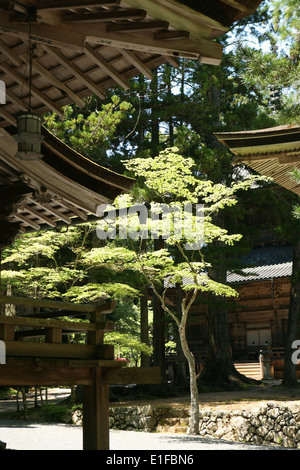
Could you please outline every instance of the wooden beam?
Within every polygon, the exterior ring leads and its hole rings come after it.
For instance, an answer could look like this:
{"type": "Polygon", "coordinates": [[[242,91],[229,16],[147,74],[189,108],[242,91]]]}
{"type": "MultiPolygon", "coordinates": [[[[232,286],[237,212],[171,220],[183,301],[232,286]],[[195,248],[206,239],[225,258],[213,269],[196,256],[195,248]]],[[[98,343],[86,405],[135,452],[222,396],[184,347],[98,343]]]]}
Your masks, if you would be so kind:
{"type": "Polygon", "coordinates": [[[22,215],[18,213],[13,213],[11,217],[12,217],[22,222],[31,227],[36,231],[38,231],[40,230],[40,226],[37,222],[33,221],[29,218],[26,216],[22,215]]]}
{"type": "MultiPolygon", "coordinates": [[[[60,301],[40,299],[35,299],[27,297],[8,296],[0,295],[0,304],[9,304],[27,306],[44,308],[60,310],[61,309],[65,311],[73,312],[77,312],[82,314],[87,313],[91,313],[97,311],[97,308],[105,310],[107,307],[106,303],[102,305],[90,304],[80,304],[64,302],[60,301]]],[[[107,304],[111,305],[110,303],[107,304]]]]}
{"type": "Polygon", "coordinates": [[[55,216],[56,217],[60,220],[64,221],[66,224],[70,225],[72,222],[72,220],[60,211],[59,210],[54,208],[49,204],[42,203],[37,200],[36,200],[33,198],[29,198],[30,201],[37,205],[38,205],[48,212],[55,216]]]}
{"type": "Polygon", "coordinates": [[[75,76],[92,92],[102,99],[106,98],[105,92],[94,82],[89,78],[87,74],[82,71],[75,65],[70,62],[69,59],[56,49],[46,46],[43,48],[62,65],[66,68],[75,76]]]}
{"type": "Polygon", "coordinates": [[[213,30],[215,29],[219,30],[219,34],[223,34],[228,31],[228,27],[213,19],[206,15],[186,6],[180,2],[176,0],[127,0],[126,4],[133,8],[143,8],[147,10],[149,16],[163,20],[168,21],[172,27],[178,30],[186,29],[191,32],[191,36],[197,39],[210,38],[213,30]]]}
{"type": "Polygon", "coordinates": [[[122,385],[131,384],[161,384],[161,371],[159,367],[124,367],[126,368],[114,369],[105,369],[103,375],[103,383],[110,384],[124,384],[122,385]]]}
{"type": "Polygon", "coordinates": [[[14,325],[14,327],[21,326],[26,327],[37,328],[59,328],[68,331],[73,331],[82,332],[93,331],[98,329],[98,325],[89,322],[85,323],[70,321],[47,319],[33,317],[15,316],[8,316],[0,315],[0,324],[14,325]]]}
{"type": "Polygon", "coordinates": [[[298,154],[288,155],[286,155],[278,156],[278,160],[280,165],[289,164],[299,163],[300,161],[300,151],[298,154]]]}
{"type": "MultiPolygon", "coordinates": [[[[84,47],[85,41],[117,48],[135,50],[157,54],[185,57],[189,59],[197,59],[204,63],[206,63],[218,65],[221,61],[223,49],[221,45],[202,38],[170,41],[166,40],[154,40],[153,35],[138,35],[131,32],[122,31],[122,37],[120,37],[119,31],[108,32],[105,27],[101,29],[101,24],[96,22],[89,24],[78,24],[76,28],[70,29],[63,25],[32,25],[32,40],[43,45],[58,47],[72,50],[82,52],[84,47]]],[[[6,33],[20,36],[26,40],[28,36],[26,25],[9,23],[4,16],[0,21],[0,29],[6,33]]],[[[156,22],[152,27],[158,26],[156,22]]],[[[81,74],[82,80],[85,74],[81,74]]]]}
{"type": "Polygon", "coordinates": [[[178,69],[180,67],[180,63],[179,62],[175,57],[167,56],[163,55],[165,56],[163,56],[166,61],[167,62],[175,68],[178,69]]]}
{"type": "Polygon", "coordinates": [[[88,385],[92,383],[92,369],[85,367],[69,367],[47,366],[36,366],[32,365],[28,366],[25,365],[21,367],[20,366],[0,365],[0,386],[68,386],[73,384],[76,385],[88,385]]]}
{"type": "Polygon", "coordinates": [[[78,29],[81,33],[86,32],[86,40],[88,43],[104,45],[121,49],[128,49],[132,51],[138,51],[161,55],[167,55],[175,57],[184,57],[190,59],[196,59],[203,63],[218,65],[221,61],[223,49],[222,45],[204,39],[200,40],[190,39],[176,39],[171,41],[167,40],[155,40],[153,36],[146,31],[143,35],[136,33],[122,31],[122,35],[118,32],[109,32],[95,22],[88,25],[78,25],[78,29]]]}
{"type": "MultiPolygon", "coordinates": [[[[67,305],[62,301],[62,306],[59,311],[57,306],[52,307],[47,306],[49,301],[43,301],[42,308],[53,308],[58,310],[52,311],[40,312],[29,315],[27,313],[26,317],[37,318],[57,318],[65,316],[76,316],[86,314],[91,314],[91,323],[98,323],[98,319],[97,315],[104,314],[112,313],[116,306],[116,301],[107,302],[104,304],[95,305],[91,304],[80,304],[84,307],[88,307],[87,311],[82,309],[81,307],[77,310],[64,309],[64,305],[67,305]]],[[[34,307],[41,306],[39,300],[35,299],[38,303],[34,302],[34,307]]],[[[72,309],[72,305],[75,305],[75,309],[79,304],[70,304],[72,309]]],[[[1,301],[1,296],[0,298],[0,303],[5,303],[7,302],[1,301]]],[[[29,299],[25,298],[24,303],[29,299]]],[[[23,305],[21,301],[18,305],[23,305]]],[[[22,317],[22,314],[17,318],[22,317]]],[[[9,300],[7,303],[9,304],[9,300]]],[[[14,301],[10,303],[14,303],[14,301]]]]}
{"type": "Polygon", "coordinates": [[[86,43],[84,52],[90,59],[92,61],[102,69],[120,85],[127,91],[130,87],[129,83],[124,79],[122,75],[111,66],[106,60],[101,57],[97,51],[93,49],[90,45],[86,43]]]}
{"type": "Polygon", "coordinates": [[[22,210],[27,212],[30,214],[31,214],[40,219],[40,221],[47,224],[48,225],[53,227],[54,229],[56,226],[56,222],[51,219],[40,212],[33,207],[30,206],[26,204],[21,204],[23,205],[19,207],[19,210],[22,210]]]}
{"type": "Polygon", "coordinates": [[[28,108],[25,104],[22,99],[15,95],[10,89],[6,88],[6,93],[7,99],[8,97],[10,101],[16,104],[22,109],[27,111],[28,109],[28,108]]]}
{"type": "Polygon", "coordinates": [[[62,110],[49,98],[37,88],[33,84],[31,87],[29,81],[24,79],[18,72],[7,65],[1,64],[0,63],[0,67],[4,73],[5,73],[9,76],[21,86],[31,90],[32,94],[35,96],[47,106],[61,117],[64,117],[62,110]]]}
{"type": "Polygon", "coordinates": [[[226,4],[238,10],[239,11],[247,13],[247,15],[250,15],[253,11],[253,9],[251,9],[239,1],[237,0],[221,0],[221,2],[226,4]]]}
{"type": "Polygon", "coordinates": [[[22,65],[22,61],[17,53],[10,47],[1,39],[0,40],[0,45],[1,53],[5,55],[15,66],[20,66],[22,65]]]}
{"type": "Polygon", "coordinates": [[[134,65],[136,69],[140,71],[144,76],[151,80],[153,78],[153,74],[151,70],[143,63],[135,53],[127,49],[118,49],[121,54],[133,65],[134,65]]]}
{"type": "MultiPolygon", "coordinates": [[[[78,333],[93,332],[110,332],[114,330],[114,322],[107,321],[99,325],[93,329],[89,328],[79,329],[77,327],[77,322],[73,322],[73,329],[71,326],[67,329],[60,330],[62,335],[66,335],[78,333]]],[[[29,330],[24,330],[16,331],[12,339],[17,340],[20,338],[33,338],[46,336],[47,334],[46,328],[33,328],[29,330]]],[[[57,328],[52,328],[47,327],[48,331],[52,330],[50,329],[56,330],[57,328]]],[[[49,341],[46,337],[46,342],[50,342],[49,341]]],[[[90,325],[89,323],[86,325],[90,325]]],[[[1,322],[0,325],[1,327],[1,322]]],[[[1,333],[0,336],[1,338],[1,333]]]]}
{"type": "Polygon", "coordinates": [[[32,62],[33,68],[43,77],[44,77],[49,80],[50,84],[66,93],[74,103],[78,105],[81,108],[85,106],[85,103],[83,99],[82,99],[68,87],[62,81],[57,79],[52,73],[37,60],[33,58],[32,62]]]}
{"type": "Polygon", "coordinates": [[[115,6],[119,5],[121,0],[93,0],[95,1],[89,0],[40,0],[38,4],[38,10],[48,10],[52,11],[79,8],[91,8],[100,6],[105,7],[115,6]]]}
{"type": "MultiPolygon", "coordinates": [[[[27,357],[35,358],[39,357],[44,358],[58,358],[81,359],[102,359],[96,355],[96,350],[97,346],[78,344],[63,344],[43,343],[24,341],[5,341],[6,349],[6,357],[27,357]]],[[[106,351],[102,350],[103,354],[106,351]]],[[[110,346],[109,344],[104,346],[110,346]]]]}
{"type": "Polygon", "coordinates": [[[99,367],[97,368],[91,369],[92,379],[92,384],[87,386],[83,386],[83,450],[109,450],[109,385],[104,384],[102,378],[104,369],[99,367]]]}
{"type": "Polygon", "coordinates": [[[3,109],[1,107],[0,109],[0,116],[1,116],[7,121],[11,124],[15,126],[15,127],[17,126],[17,122],[14,116],[13,116],[9,113],[3,109]]]}
{"type": "Polygon", "coordinates": [[[59,201],[60,205],[61,205],[67,209],[74,212],[78,217],[85,221],[89,220],[87,214],[73,205],[70,204],[64,200],[59,199],[59,201]]]}
{"type": "Polygon", "coordinates": [[[6,357],[51,358],[84,359],[86,360],[105,359],[114,360],[114,349],[113,345],[107,344],[92,345],[80,344],[70,344],[62,343],[58,344],[50,343],[46,343],[14,341],[5,341],[6,349],[6,357]]]}
{"type": "Polygon", "coordinates": [[[101,22],[106,22],[120,20],[128,20],[141,19],[146,17],[147,13],[145,10],[139,9],[129,9],[125,10],[117,10],[107,11],[92,13],[88,13],[76,14],[78,13],[71,14],[67,14],[62,16],[62,23],[78,23],[101,22]]]}
{"type": "Polygon", "coordinates": [[[137,31],[153,31],[163,29],[163,30],[169,28],[169,23],[165,21],[155,20],[151,21],[139,22],[135,22],[117,23],[111,23],[106,26],[106,32],[119,32],[128,31],[132,32],[137,31]]]}
{"type": "MultiPolygon", "coordinates": [[[[46,44],[51,46],[70,49],[74,51],[81,52],[83,49],[85,40],[85,36],[77,31],[70,30],[66,27],[56,25],[40,24],[33,23],[31,26],[31,40],[42,45],[46,44]]],[[[10,23],[7,16],[5,14],[0,17],[0,30],[6,34],[10,34],[21,38],[26,42],[28,39],[28,24],[10,23]]]]}
{"type": "Polygon", "coordinates": [[[166,30],[164,31],[159,31],[154,33],[154,36],[155,40],[159,40],[164,39],[170,40],[184,38],[189,38],[190,34],[188,31],[167,30],[166,30]]]}

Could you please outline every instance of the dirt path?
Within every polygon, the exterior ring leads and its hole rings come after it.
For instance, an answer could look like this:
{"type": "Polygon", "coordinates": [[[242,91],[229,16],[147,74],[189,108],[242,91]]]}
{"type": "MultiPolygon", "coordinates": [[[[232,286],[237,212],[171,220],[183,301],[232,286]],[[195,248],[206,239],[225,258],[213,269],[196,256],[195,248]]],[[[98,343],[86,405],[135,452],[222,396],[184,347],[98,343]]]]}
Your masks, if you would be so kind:
{"type": "MultiPolygon", "coordinates": [[[[216,392],[204,393],[199,393],[200,404],[200,408],[208,408],[228,410],[253,409],[257,409],[265,402],[270,401],[284,403],[291,408],[300,411],[300,388],[294,389],[286,389],[281,387],[280,382],[267,384],[265,383],[259,386],[249,390],[241,391],[216,392]]],[[[147,404],[160,405],[168,405],[173,407],[184,408],[189,407],[190,401],[189,395],[185,396],[155,399],[144,399],[132,401],[122,401],[118,403],[114,403],[114,405],[143,405],[147,404]]]]}

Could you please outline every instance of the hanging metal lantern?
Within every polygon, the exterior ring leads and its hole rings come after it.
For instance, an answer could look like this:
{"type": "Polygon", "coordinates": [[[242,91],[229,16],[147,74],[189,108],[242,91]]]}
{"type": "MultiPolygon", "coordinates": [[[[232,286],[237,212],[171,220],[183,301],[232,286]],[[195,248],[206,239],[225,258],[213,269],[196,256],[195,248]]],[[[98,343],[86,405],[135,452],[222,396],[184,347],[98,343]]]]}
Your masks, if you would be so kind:
{"type": "Polygon", "coordinates": [[[41,145],[43,138],[41,131],[42,125],[41,121],[41,117],[33,113],[29,112],[25,112],[20,114],[17,118],[17,134],[14,136],[18,143],[18,151],[15,156],[23,160],[38,160],[42,158],[41,149],[41,145]]]}

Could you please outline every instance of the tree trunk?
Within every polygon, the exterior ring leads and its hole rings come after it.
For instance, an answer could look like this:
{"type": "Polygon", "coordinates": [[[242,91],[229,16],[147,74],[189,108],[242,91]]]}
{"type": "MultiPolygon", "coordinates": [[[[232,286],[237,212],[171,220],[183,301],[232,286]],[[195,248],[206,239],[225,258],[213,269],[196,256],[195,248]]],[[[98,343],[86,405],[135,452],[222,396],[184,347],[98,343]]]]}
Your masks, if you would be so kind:
{"type": "Polygon", "coordinates": [[[159,367],[161,371],[161,383],[165,385],[167,381],[166,372],[166,368],[165,345],[165,314],[160,301],[154,293],[152,302],[153,308],[153,365],[159,367]]]}
{"type": "MultiPolygon", "coordinates": [[[[189,427],[187,433],[190,434],[199,434],[199,400],[196,369],[195,359],[188,346],[186,335],[186,330],[185,321],[182,321],[180,326],[178,327],[182,349],[185,357],[188,363],[189,370],[190,388],[190,401],[191,405],[190,412],[190,418],[189,427]]],[[[187,315],[184,311],[183,313],[183,317],[187,315]]]]}
{"type": "MultiPolygon", "coordinates": [[[[176,342],[177,364],[175,382],[177,386],[187,387],[186,386],[188,382],[187,380],[186,367],[186,358],[183,352],[179,333],[176,327],[176,342]]],[[[176,286],[176,298],[177,314],[178,318],[182,318],[182,289],[179,283],[176,286]]]]}
{"type": "Polygon", "coordinates": [[[300,298],[300,237],[294,245],[293,262],[293,267],[291,283],[290,298],[288,321],[286,343],[284,361],[284,368],[282,385],[287,386],[293,386],[297,384],[296,371],[297,366],[292,362],[292,355],[294,351],[292,348],[292,343],[296,340],[300,340],[299,331],[299,320],[300,298]]]}
{"type": "Polygon", "coordinates": [[[241,375],[236,370],[233,364],[228,331],[228,321],[226,304],[226,300],[212,296],[208,311],[208,340],[207,355],[203,369],[200,376],[200,380],[212,384],[224,387],[228,386],[236,378],[241,375]]]}
{"type": "MultiPolygon", "coordinates": [[[[209,384],[227,388],[244,383],[253,383],[254,380],[246,378],[235,369],[232,358],[230,341],[229,336],[228,313],[227,306],[227,298],[211,294],[210,300],[208,306],[207,322],[208,324],[208,338],[207,355],[203,369],[200,375],[200,380],[209,384]]],[[[226,284],[226,264],[222,246],[218,246],[216,252],[217,254],[213,262],[214,267],[209,269],[209,277],[215,281],[226,284]]]]}
{"type": "MultiPolygon", "coordinates": [[[[148,291],[145,287],[142,293],[142,297],[140,299],[140,330],[141,342],[147,344],[145,345],[149,345],[149,333],[148,326],[149,328],[148,319],[148,291]]],[[[150,358],[147,354],[141,353],[141,366],[150,366],[150,358]]]]}

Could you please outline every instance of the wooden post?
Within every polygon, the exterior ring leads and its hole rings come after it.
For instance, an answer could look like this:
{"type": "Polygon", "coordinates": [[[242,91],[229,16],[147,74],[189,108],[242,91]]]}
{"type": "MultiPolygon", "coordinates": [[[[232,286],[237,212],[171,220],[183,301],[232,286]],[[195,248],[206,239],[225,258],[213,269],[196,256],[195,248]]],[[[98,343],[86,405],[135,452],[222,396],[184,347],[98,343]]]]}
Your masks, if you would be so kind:
{"type": "Polygon", "coordinates": [[[83,450],[109,450],[109,385],[103,384],[102,377],[102,367],[97,367],[92,370],[93,381],[92,385],[83,385],[83,450]]]}
{"type": "MultiPolygon", "coordinates": [[[[109,385],[103,383],[103,367],[96,367],[92,369],[92,384],[83,386],[83,450],[109,450],[109,385]]],[[[114,354],[112,345],[103,345],[103,330],[87,331],[87,345],[92,345],[98,348],[96,356],[101,359],[105,358],[113,359],[114,354]],[[108,346],[109,351],[106,350],[108,346]]],[[[90,321],[100,326],[104,318],[100,307],[99,311],[91,313],[90,321]]]]}

